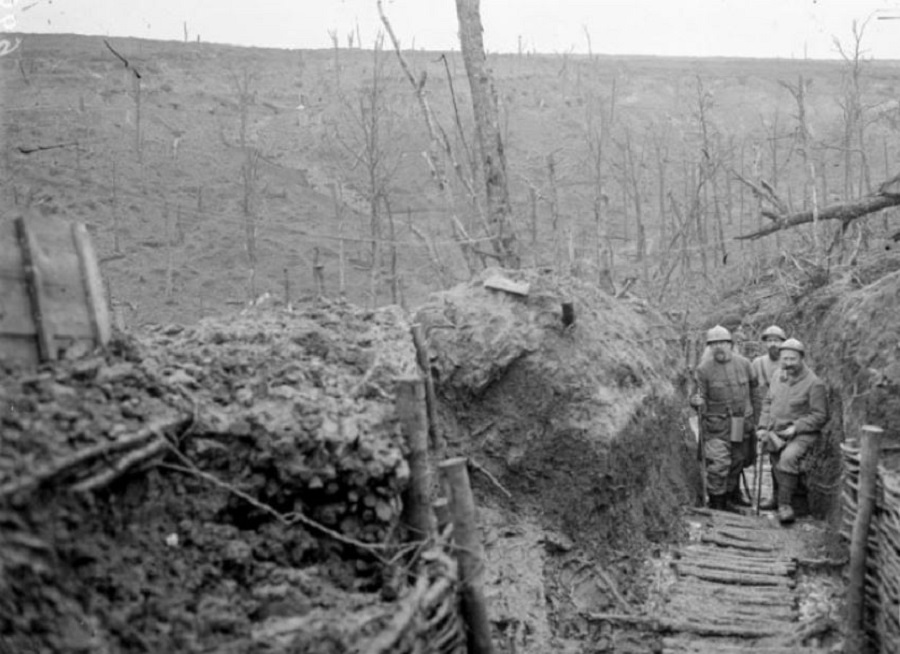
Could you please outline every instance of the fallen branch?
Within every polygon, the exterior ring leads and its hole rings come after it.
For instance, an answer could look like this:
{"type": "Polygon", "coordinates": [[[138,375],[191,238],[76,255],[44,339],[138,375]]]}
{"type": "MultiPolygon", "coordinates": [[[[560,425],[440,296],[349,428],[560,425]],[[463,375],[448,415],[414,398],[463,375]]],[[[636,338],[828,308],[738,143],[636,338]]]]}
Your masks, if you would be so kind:
{"type": "Polygon", "coordinates": [[[900,205],[900,194],[868,196],[855,201],[836,204],[821,209],[816,216],[813,211],[806,211],[793,214],[778,214],[768,211],[760,212],[765,216],[773,220],[774,224],[751,233],[737,236],[735,240],[755,240],[784,229],[815,221],[832,220],[842,220],[845,224],[866,215],[890,207],[900,205]]]}
{"type": "Polygon", "coordinates": [[[168,444],[165,438],[160,437],[147,445],[124,456],[113,463],[109,468],[78,483],[71,489],[75,492],[84,492],[95,491],[108,485],[136,466],[147,463],[167,450],[168,444]]]}
{"type": "Polygon", "coordinates": [[[83,449],[63,459],[42,467],[36,472],[19,480],[7,483],[0,487],[0,500],[24,491],[29,491],[55,479],[61,479],[87,465],[94,459],[105,458],[117,453],[144,445],[148,441],[161,437],[166,430],[184,427],[192,418],[178,417],[155,421],[134,433],[126,435],[111,441],[83,449]]]}
{"type": "Polygon", "coordinates": [[[624,596],[620,592],[616,583],[615,582],[604,569],[598,566],[594,566],[593,570],[601,579],[607,587],[619,605],[627,614],[631,614],[632,608],[630,604],[624,596]]]}
{"type": "Polygon", "coordinates": [[[507,498],[512,499],[513,497],[510,491],[503,486],[493,474],[472,458],[468,458],[468,465],[477,471],[485,475],[491,483],[507,496],[507,498]]]}

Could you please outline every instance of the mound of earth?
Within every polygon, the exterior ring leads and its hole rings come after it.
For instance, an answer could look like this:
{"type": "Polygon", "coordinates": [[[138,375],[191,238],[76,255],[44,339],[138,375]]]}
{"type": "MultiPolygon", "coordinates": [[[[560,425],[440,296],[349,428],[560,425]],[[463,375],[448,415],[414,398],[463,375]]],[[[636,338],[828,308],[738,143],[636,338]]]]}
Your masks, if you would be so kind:
{"type": "Polygon", "coordinates": [[[680,507],[695,502],[699,487],[694,441],[684,417],[685,400],[675,382],[683,376],[680,336],[666,318],[636,298],[617,298],[582,280],[522,271],[502,273],[515,289],[528,285],[527,296],[491,288],[501,272],[488,270],[478,279],[435,296],[414,314],[428,336],[432,372],[440,402],[440,426],[451,450],[466,453],[491,475],[472,473],[479,493],[488,567],[488,599],[508,652],[546,652],[586,637],[592,628],[581,616],[586,611],[620,610],[624,602],[637,606],[647,597],[640,574],[649,546],[675,538],[681,533],[680,507]],[[572,303],[576,321],[569,327],[562,322],[562,303],[572,303]]]}
{"type": "MultiPolygon", "coordinates": [[[[410,548],[402,545],[401,509],[410,471],[395,414],[395,381],[418,373],[408,318],[397,307],[371,311],[323,300],[300,309],[260,308],[190,326],[170,325],[116,341],[107,352],[30,371],[5,370],[0,380],[0,521],[0,652],[363,652],[391,620],[410,591],[410,548]]],[[[442,455],[470,456],[488,565],[488,598],[499,651],[540,652],[586,637],[582,612],[642,601],[644,590],[635,580],[643,563],[643,546],[678,534],[678,505],[693,502],[700,484],[677,387],[679,338],[663,317],[633,298],[615,298],[583,282],[534,273],[507,273],[507,281],[530,286],[526,296],[491,289],[484,284],[502,273],[490,270],[480,279],[435,296],[413,316],[425,328],[437,398],[438,429],[448,445],[442,455]],[[560,314],[563,301],[575,306],[575,323],[564,326],[560,314]]]]}
{"type": "Polygon", "coordinates": [[[192,327],[170,326],[115,344],[106,354],[47,366],[36,372],[7,370],[0,381],[2,535],[0,539],[0,652],[340,652],[377,632],[394,611],[390,601],[401,589],[381,561],[393,553],[383,545],[396,541],[401,497],[409,474],[393,413],[393,380],[415,371],[415,357],[404,318],[397,310],[367,312],[342,304],[323,303],[297,312],[273,310],[202,322],[192,327]],[[115,449],[130,440],[140,442],[131,465],[115,449]]]}

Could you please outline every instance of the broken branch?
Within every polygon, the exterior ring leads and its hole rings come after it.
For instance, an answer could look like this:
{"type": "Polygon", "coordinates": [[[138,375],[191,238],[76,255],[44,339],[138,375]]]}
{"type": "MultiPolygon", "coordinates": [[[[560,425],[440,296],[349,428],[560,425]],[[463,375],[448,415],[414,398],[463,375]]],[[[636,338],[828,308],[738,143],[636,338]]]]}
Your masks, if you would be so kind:
{"type": "Polygon", "coordinates": [[[735,237],[736,240],[755,240],[783,229],[812,222],[816,220],[840,220],[846,223],[871,213],[890,207],[900,205],[900,195],[871,195],[855,201],[836,204],[821,209],[816,216],[813,211],[806,211],[793,214],[778,215],[771,212],[762,211],[763,215],[776,220],[774,224],[751,233],[735,237]]]}

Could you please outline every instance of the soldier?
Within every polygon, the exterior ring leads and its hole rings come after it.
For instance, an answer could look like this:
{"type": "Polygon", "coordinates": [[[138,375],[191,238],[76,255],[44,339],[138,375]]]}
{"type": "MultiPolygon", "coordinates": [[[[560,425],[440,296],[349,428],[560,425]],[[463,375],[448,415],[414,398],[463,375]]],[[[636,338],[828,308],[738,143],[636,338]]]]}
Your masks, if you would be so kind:
{"type": "MultiPolygon", "coordinates": [[[[766,346],[767,352],[755,358],[751,363],[752,368],[756,372],[759,382],[757,390],[758,395],[757,410],[761,409],[762,403],[768,391],[772,381],[780,366],[780,346],[787,338],[785,332],[775,324],[763,330],[762,341],[766,346]]],[[[775,510],[777,506],[777,480],[774,473],[775,465],[774,457],[771,466],[773,494],[771,498],[763,503],[760,499],[759,510],[775,510]]],[[[755,423],[759,424],[759,417],[758,413],[755,417],[755,423]]]]}
{"type": "Polygon", "coordinates": [[[807,452],[820,435],[828,417],[827,393],[825,385],[805,364],[805,347],[799,340],[791,338],[780,344],[781,372],[775,376],[763,403],[757,436],[774,455],[776,462],[774,474],[778,482],[778,519],[784,525],[794,521],[795,513],[791,504],[792,497],[798,483],[801,463],[807,452]]]}
{"type": "Polygon", "coordinates": [[[707,332],[706,342],[713,356],[701,362],[696,371],[696,388],[690,404],[700,410],[705,439],[704,452],[710,508],[737,511],[739,506],[750,505],[742,498],[739,482],[741,472],[751,454],[748,449],[753,439],[757,378],[748,360],[734,351],[732,335],[726,328],[717,325],[707,332]]]}

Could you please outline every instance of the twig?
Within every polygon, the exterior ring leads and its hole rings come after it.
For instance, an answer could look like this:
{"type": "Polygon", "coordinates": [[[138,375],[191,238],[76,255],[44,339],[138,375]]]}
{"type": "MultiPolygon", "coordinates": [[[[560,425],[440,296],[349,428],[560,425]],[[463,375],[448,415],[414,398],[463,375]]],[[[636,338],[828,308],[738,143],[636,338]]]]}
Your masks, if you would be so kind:
{"type": "Polygon", "coordinates": [[[476,461],[470,457],[467,462],[469,466],[485,475],[489,480],[495,486],[511,500],[513,497],[510,491],[505,488],[493,474],[476,461]]]}
{"type": "Polygon", "coordinates": [[[283,514],[261,501],[208,473],[201,470],[183,454],[176,449],[170,446],[175,455],[186,464],[184,465],[162,463],[160,467],[196,476],[218,487],[231,493],[271,516],[281,523],[288,526],[298,522],[328,536],[337,541],[368,552],[374,556],[381,562],[387,564],[386,560],[376,552],[394,548],[384,544],[368,544],[343,535],[324,526],[298,512],[283,514]]]}
{"type": "Polygon", "coordinates": [[[631,606],[618,589],[617,585],[615,583],[607,573],[607,572],[598,566],[594,566],[594,570],[604,582],[620,606],[626,613],[631,614],[632,610],[631,606]]]}
{"type": "Polygon", "coordinates": [[[0,499],[41,485],[54,478],[61,477],[94,459],[139,446],[147,441],[159,436],[166,430],[181,426],[187,422],[188,418],[180,417],[154,421],[135,433],[124,436],[110,442],[100,444],[81,450],[62,460],[43,467],[34,474],[14,482],[9,482],[0,487],[0,499]]]}
{"type": "Polygon", "coordinates": [[[107,485],[121,476],[135,465],[146,462],[164,452],[168,446],[168,442],[163,438],[158,438],[147,445],[124,456],[113,463],[111,467],[80,482],[71,488],[75,492],[83,492],[94,491],[107,485]]]}
{"type": "Polygon", "coordinates": [[[136,78],[140,79],[141,75],[138,70],[129,64],[128,60],[114,49],[106,39],[104,39],[104,43],[109,50],[121,61],[122,61],[126,69],[130,69],[136,78]]]}

